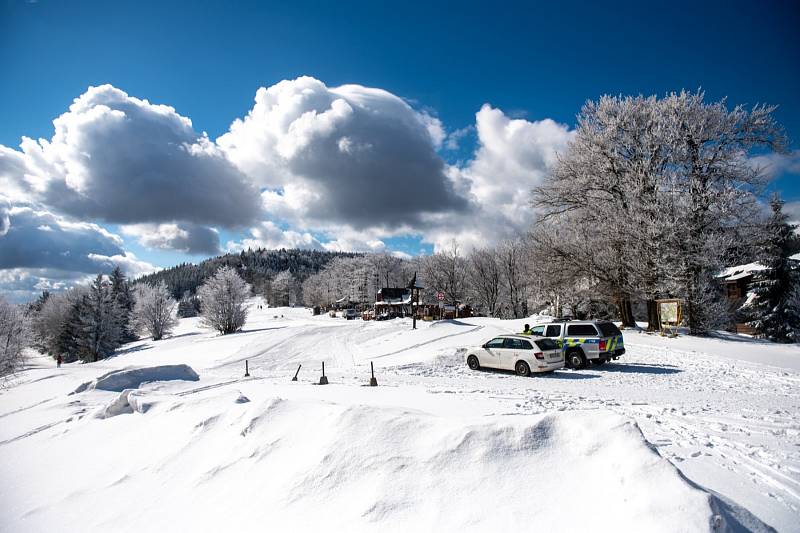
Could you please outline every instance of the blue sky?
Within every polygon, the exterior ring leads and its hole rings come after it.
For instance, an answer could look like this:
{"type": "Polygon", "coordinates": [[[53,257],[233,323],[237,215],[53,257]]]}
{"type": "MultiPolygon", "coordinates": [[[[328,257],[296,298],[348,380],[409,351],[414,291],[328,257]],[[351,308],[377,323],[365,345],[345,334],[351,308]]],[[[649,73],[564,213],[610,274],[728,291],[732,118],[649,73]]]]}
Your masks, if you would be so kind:
{"type": "MultiPolygon", "coordinates": [[[[177,115],[190,118],[195,132],[215,141],[253,108],[257,89],[308,75],[325,85],[311,88],[294,86],[287,91],[317,91],[322,99],[344,84],[378,88],[405,99],[418,117],[432,117],[443,133],[434,150],[446,164],[469,169],[478,159],[482,141],[478,126],[494,127],[498,135],[516,118],[532,123],[531,134],[556,136],[546,150],[556,150],[564,136],[558,125],[571,128],[583,102],[607,94],[656,94],[703,87],[710,101],[726,96],[731,104],[777,103],[776,118],[785,126],[795,151],[800,141],[800,5],[796,2],[570,2],[548,3],[514,2],[410,3],[368,2],[158,2],[28,1],[0,0],[0,144],[18,151],[21,136],[52,139],[53,123],[88,87],[108,84],[134,98],[173,107],[177,115]]],[[[295,231],[313,245],[339,240],[340,246],[364,249],[379,240],[384,249],[412,254],[429,250],[451,234],[417,218],[393,218],[366,233],[359,230],[380,214],[366,213],[357,221],[348,221],[337,211],[323,220],[309,209],[301,215],[274,208],[267,231],[295,231]],[[336,232],[342,224],[351,228],[344,236],[336,232]]],[[[116,220],[98,208],[79,218],[75,209],[62,206],[57,215],[96,224],[123,239],[122,249],[157,267],[201,259],[208,253],[184,254],[165,244],[142,244],[142,228],[122,232],[125,224],[169,221],[128,216],[116,220]]],[[[259,238],[248,229],[254,222],[221,223],[186,214],[179,229],[208,238],[208,227],[218,232],[220,247],[259,238]]],[[[793,171],[783,171],[775,183],[788,201],[800,200],[796,159],[793,171]]],[[[260,169],[259,190],[278,190],[272,168],[260,169]]],[[[431,192],[419,185],[417,193],[429,196],[431,204],[455,202],[446,191],[431,192]]],[[[343,91],[357,113],[365,92],[343,91]]],[[[245,154],[237,162],[237,167],[257,165],[245,154]]],[[[94,98],[103,102],[112,97],[107,94],[94,98]]],[[[542,168],[530,171],[535,180],[542,168]]]]}

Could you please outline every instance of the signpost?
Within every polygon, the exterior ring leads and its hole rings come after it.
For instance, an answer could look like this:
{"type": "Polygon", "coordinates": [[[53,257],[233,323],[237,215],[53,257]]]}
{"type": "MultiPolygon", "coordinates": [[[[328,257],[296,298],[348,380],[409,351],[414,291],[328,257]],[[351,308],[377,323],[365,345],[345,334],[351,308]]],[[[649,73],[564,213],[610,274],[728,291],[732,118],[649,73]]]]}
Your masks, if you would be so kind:
{"type": "Polygon", "coordinates": [[[437,300],[442,301],[445,299],[445,295],[443,292],[439,291],[436,296],[437,298],[437,300]]]}
{"type": "Polygon", "coordinates": [[[419,291],[425,287],[418,285],[416,271],[413,277],[410,281],[407,288],[411,290],[411,299],[412,323],[412,329],[416,329],[416,308],[419,302],[419,291]]]}

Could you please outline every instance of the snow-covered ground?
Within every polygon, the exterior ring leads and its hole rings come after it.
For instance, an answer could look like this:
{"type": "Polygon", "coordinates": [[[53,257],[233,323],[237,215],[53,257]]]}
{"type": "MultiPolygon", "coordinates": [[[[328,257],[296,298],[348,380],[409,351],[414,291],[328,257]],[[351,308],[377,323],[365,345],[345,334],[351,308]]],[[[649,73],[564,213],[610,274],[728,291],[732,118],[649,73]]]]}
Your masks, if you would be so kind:
{"type": "Polygon", "coordinates": [[[197,319],[184,319],[172,338],[128,344],[115,357],[95,364],[68,364],[60,369],[43,357],[0,389],[0,531],[290,531],[315,530],[621,531],[800,530],[800,348],[753,341],[742,337],[672,339],[626,331],[626,354],[620,361],[600,367],[527,378],[501,372],[472,372],[464,365],[459,350],[501,333],[520,330],[524,322],[482,318],[420,324],[413,332],[409,321],[364,322],[311,316],[307,309],[258,309],[254,306],[244,332],[223,337],[198,327],[197,319]],[[368,387],[370,361],[374,362],[379,387],[368,387]],[[322,360],[331,385],[317,387],[322,360]],[[299,382],[289,381],[300,363],[299,382]],[[252,376],[244,377],[245,359],[252,376]]]}

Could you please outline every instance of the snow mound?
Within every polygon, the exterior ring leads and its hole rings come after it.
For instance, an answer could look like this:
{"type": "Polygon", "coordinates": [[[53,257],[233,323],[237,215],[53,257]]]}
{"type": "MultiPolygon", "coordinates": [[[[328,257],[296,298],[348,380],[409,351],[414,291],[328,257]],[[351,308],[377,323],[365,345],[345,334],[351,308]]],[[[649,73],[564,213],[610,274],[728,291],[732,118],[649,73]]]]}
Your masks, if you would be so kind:
{"type": "Polygon", "coordinates": [[[75,389],[74,394],[94,389],[118,392],[122,392],[126,389],[137,389],[144,383],[159,381],[181,380],[188,381],[199,381],[199,376],[190,366],[183,364],[176,365],[165,365],[150,367],[118,370],[110,372],[91,382],[85,383],[75,389]]]}
{"type": "MultiPolygon", "coordinates": [[[[157,410],[145,417],[127,418],[126,446],[108,448],[94,459],[97,475],[107,501],[123,501],[132,493],[137,495],[137,506],[120,505],[86,524],[96,503],[90,492],[74,491],[67,516],[46,502],[38,502],[36,513],[25,515],[29,527],[58,523],[64,530],[81,525],[85,530],[100,531],[104,524],[123,524],[130,531],[158,531],[171,528],[175,516],[183,517],[182,529],[193,531],[257,531],[266,525],[277,531],[580,531],[723,531],[731,529],[709,494],[686,481],[674,467],[652,450],[633,421],[608,411],[564,412],[551,415],[455,419],[396,408],[336,404],[317,400],[284,400],[273,398],[231,406],[231,394],[185,403],[180,410],[157,410]]],[[[108,408],[109,414],[136,411],[137,391],[126,391],[108,408]]],[[[70,432],[58,441],[64,455],[85,449],[85,442],[70,432]]]]}
{"type": "Polygon", "coordinates": [[[123,414],[128,414],[136,412],[145,413],[156,403],[147,399],[136,389],[125,389],[113,400],[95,414],[95,417],[102,419],[109,418],[123,414]]]}

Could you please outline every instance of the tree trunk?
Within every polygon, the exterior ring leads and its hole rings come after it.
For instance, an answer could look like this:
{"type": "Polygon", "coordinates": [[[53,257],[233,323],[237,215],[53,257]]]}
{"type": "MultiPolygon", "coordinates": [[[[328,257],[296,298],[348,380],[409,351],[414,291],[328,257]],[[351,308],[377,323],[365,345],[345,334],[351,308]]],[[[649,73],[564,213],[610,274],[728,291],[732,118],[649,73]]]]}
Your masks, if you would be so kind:
{"type": "Polygon", "coordinates": [[[646,302],[647,306],[648,324],[647,331],[656,331],[660,329],[660,324],[658,308],[657,302],[653,299],[648,299],[646,302]]]}
{"type": "Polygon", "coordinates": [[[700,335],[705,333],[700,319],[699,276],[699,268],[694,267],[690,269],[690,273],[686,291],[687,295],[686,302],[686,309],[687,323],[690,335],[700,335]]]}
{"type": "Polygon", "coordinates": [[[634,319],[632,310],[632,306],[631,302],[629,298],[620,298],[617,303],[622,323],[621,328],[632,328],[636,327],[635,319],[634,319]]]}

